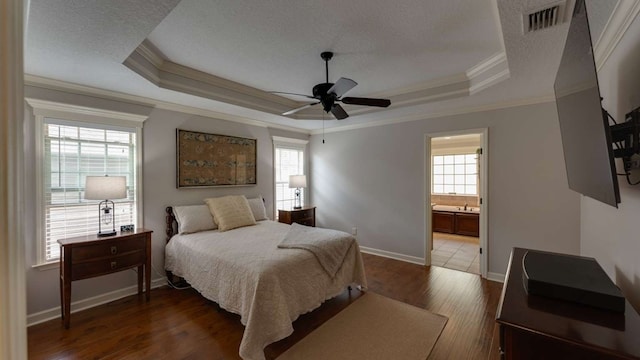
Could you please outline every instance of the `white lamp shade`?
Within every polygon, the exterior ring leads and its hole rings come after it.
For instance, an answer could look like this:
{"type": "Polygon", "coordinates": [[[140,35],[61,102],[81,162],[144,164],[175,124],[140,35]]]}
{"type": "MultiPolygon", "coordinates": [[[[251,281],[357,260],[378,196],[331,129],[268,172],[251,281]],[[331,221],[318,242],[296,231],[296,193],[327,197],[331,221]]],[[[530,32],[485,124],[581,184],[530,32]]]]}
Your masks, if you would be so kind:
{"type": "Polygon", "coordinates": [[[109,200],[127,198],[126,187],[126,176],[87,176],[86,179],[85,194],[84,198],[88,200],[109,200]]]}
{"type": "Polygon", "coordinates": [[[306,179],[306,175],[291,175],[289,179],[289,188],[306,188],[307,184],[306,179]]]}

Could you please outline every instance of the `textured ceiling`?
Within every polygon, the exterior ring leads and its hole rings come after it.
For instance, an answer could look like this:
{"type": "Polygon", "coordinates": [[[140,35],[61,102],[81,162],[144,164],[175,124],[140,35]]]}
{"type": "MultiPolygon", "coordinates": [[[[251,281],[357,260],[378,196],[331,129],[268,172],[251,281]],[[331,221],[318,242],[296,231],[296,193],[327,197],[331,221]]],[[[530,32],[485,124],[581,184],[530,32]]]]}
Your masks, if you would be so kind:
{"type": "MultiPolygon", "coordinates": [[[[65,78],[74,71],[83,70],[90,72],[99,72],[100,66],[109,63],[121,63],[170,12],[181,0],[159,0],[147,1],[113,0],[108,1],[94,0],[31,0],[30,4],[26,45],[26,73],[38,73],[55,78],[65,78]]],[[[83,73],[87,77],[97,76],[91,74],[83,73]]]]}
{"type": "Polygon", "coordinates": [[[331,83],[343,76],[356,80],[360,84],[348,95],[353,96],[385,92],[464,72],[468,69],[503,50],[499,29],[499,21],[492,10],[492,0],[458,0],[436,1],[412,0],[393,1],[383,0],[268,1],[258,0],[221,0],[212,5],[211,0],[183,0],[165,20],[147,37],[167,58],[173,62],[263,90],[275,90],[309,94],[314,85],[325,81],[324,64],[319,52],[330,50],[337,54],[329,65],[331,83]]]}
{"type": "MultiPolygon", "coordinates": [[[[31,0],[25,49],[25,70],[27,74],[214,111],[241,117],[308,129],[317,129],[323,126],[322,121],[296,121],[284,117],[158,87],[121,64],[146,38],[173,62],[259,89],[309,93],[312,86],[324,80],[324,65],[319,56],[320,51],[331,50],[337,53],[330,63],[330,82],[342,76],[352,78],[360,84],[350,92],[349,96],[368,96],[421,86],[464,73],[497,53],[504,52],[508,61],[509,79],[466,97],[399,108],[390,107],[384,111],[353,116],[341,122],[329,121],[326,126],[352,125],[371,121],[422,116],[433,116],[463,108],[480,108],[491,104],[515,102],[553,96],[553,83],[567,29],[567,24],[525,35],[522,31],[522,14],[556,2],[549,0],[408,0],[292,1],[222,0],[214,2],[203,0],[31,0]]],[[[617,0],[592,0],[588,2],[594,32],[602,31],[617,0]]]]}

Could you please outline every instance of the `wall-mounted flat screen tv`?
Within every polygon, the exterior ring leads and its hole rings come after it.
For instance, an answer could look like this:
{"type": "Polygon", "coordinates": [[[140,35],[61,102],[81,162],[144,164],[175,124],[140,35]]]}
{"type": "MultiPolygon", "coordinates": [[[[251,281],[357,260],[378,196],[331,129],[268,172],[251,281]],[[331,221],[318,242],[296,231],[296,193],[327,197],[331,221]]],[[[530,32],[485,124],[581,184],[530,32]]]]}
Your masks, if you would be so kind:
{"type": "Polygon", "coordinates": [[[584,1],[578,0],[576,3],[560,64],[556,77],[554,87],[569,188],[586,196],[615,207],[620,203],[620,196],[608,119],[602,108],[600,95],[586,8],[584,1]]]}

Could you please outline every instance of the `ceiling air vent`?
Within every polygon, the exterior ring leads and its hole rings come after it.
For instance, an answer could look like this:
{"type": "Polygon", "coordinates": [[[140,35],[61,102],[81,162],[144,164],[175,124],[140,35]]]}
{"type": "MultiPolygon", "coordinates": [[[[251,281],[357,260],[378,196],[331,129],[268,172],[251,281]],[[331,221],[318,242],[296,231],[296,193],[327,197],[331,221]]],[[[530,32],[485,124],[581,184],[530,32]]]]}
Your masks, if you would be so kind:
{"type": "Polygon", "coordinates": [[[545,29],[561,24],[564,20],[565,1],[559,3],[555,3],[543,9],[534,11],[523,15],[524,34],[545,29]]]}

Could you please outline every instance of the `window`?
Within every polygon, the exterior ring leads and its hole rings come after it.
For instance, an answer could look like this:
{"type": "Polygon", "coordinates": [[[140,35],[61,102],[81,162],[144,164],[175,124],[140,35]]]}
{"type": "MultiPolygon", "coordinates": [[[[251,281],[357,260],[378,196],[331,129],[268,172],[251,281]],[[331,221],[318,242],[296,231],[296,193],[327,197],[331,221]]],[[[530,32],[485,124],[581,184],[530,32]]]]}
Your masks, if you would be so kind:
{"type": "MultiPolygon", "coordinates": [[[[306,140],[302,140],[274,137],[274,161],[275,183],[275,205],[276,209],[292,209],[295,202],[295,188],[289,188],[289,176],[306,174],[305,165],[306,161],[305,154],[306,140]]],[[[304,204],[305,194],[305,189],[301,190],[301,203],[304,204]]]]}
{"type": "Polygon", "coordinates": [[[478,195],[477,162],[477,155],[473,153],[471,154],[441,155],[434,155],[432,165],[433,169],[432,174],[432,193],[437,194],[478,195]]]}
{"type": "MultiPolygon", "coordinates": [[[[46,102],[43,109],[38,107],[41,103],[36,100],[27,100],[35,109],[38,145],[38,162],[36,170],[38,174],[38,200],[37,209],[41,209],[38,223],[39,243],[39,265],[55,261],[60,258],[58,239],[97,233],[99,212],[98,201],[84,199],[84,192],[86,176],[125,176],[127,180],[127,199],[113,199],[115,206],[115,226],[118,231],[120,225],[128,224],[141,225],[141,208],[140,174],[141,148],[140,150],[141,121],[130,123],[122,120],[123,113],[116,113],[119,119],[104,118],[71,112],[67,114],[59,111],[51,111],[46,102]]],[[[137,119],[142,117],[132,115],[137,119]]]]}

